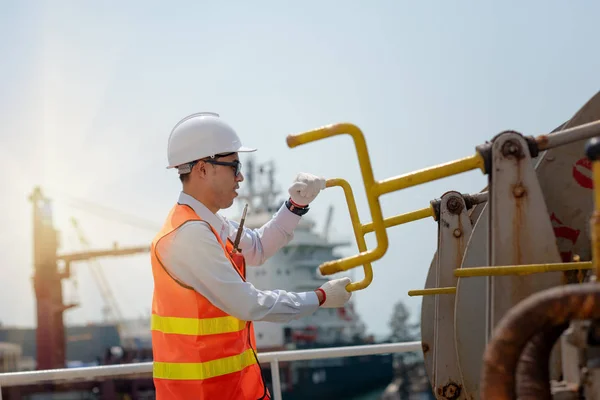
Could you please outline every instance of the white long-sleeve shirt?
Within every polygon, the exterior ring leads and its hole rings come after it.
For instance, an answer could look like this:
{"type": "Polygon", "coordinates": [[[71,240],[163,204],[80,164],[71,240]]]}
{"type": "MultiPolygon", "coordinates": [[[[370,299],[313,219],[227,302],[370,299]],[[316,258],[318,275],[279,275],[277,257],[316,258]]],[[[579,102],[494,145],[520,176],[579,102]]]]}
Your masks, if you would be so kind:
{"type": "MultiPolygon", "coordinates": [[[[244,282],[235,270],[215,237],[208,224],[213,227],[225,244],[228,237],[234,240],[239,224],[211,211],[200,202],[188,194],[181,192],[178,203],[190,206],[203,221],[191,221],[184,224],[173,233],[159,242],[156,250],[168,271],[181,282],[193,288],[216,306],[229,314],[242,320],[253,321],[285,322],[311,314],[319,307],[317,294],[313,292],[304,292],[298,293],[281,290],[258,290],[249,282],[244,282]]],[[[293,232],[301,217],[293,214],[283,204],[273,218],[259,229],[251,229],[244,227],[239,246],[245,258],[247,266],[262,264],[293,238],[293,232]]]]}

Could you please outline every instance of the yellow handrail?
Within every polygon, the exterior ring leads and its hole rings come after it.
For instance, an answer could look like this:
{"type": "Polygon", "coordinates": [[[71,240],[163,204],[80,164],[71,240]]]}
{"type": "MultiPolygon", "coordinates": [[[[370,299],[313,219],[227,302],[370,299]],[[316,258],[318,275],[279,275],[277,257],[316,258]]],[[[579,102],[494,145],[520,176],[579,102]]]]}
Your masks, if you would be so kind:
{"type": "MultiPolygon", "coordinates": [[[[326,181],[326,188],[339,187],[343,189],[352,225],[358,248],[360,252],[367,252],[367,247],[364,235],[374,231],[374,225],[372,222],[362,225],[360,220],[354,194],[350,184],[345,180],[341,178],[333,178],[326,181]]],[[[434,216],[435,214],[432,204],[429,207],[384,219],[384,225],[386,228],[434,216]]],[[[361,290],[369,286],[373,279],[373,275],[371,263],[367,262],[363,266],[365,277],[361,282],[349,284],[346,288],[349,291],[361,290]]]]}
{"type": "Polygon", "coordinates": [[[442,287],[440,288],[419,289],[417,290],[409,290],[408,293],[409,296],[424,296],[442,294],[455,294],[456,292],[456,287],[442,287]]]}
{"type": "MultiPolygon", "coordinates": [[[[362,252],[366,252],[367,248],[362,229],[356,204],[354,195],[350,185],[346,180],[339,178],[329,179],[325,182],[327,188],[338,186],[342,188],[344,192],[351,220],[354,233],[359,251],[362,252]]],[[[372,282],[373,276],[372,267],[370,263],[366,262],[363,266],[365,277],[362,281],[351,283],[345,287],[349,292],[364,289],[372,282]]]]}
{"type": "MultiPolygon", "coordinates": [[[[412,222],[430,217],[434,217],[435,213],[432,206],[429,207],[413,211],[384,219],[384,226],[387,228],[407,223],[412,222]]],[[[371,222],[362,225],[362,233],[366,234],[374,231],[374,224],[371,222]]]]}
{"type": "Polygon", "coordinates": [[[499,266],[492,266],[468,268],[462,268],[454,270],[454,276],[462,278],[469,277],[495,276],[512,275],[522,275],[538,273],[575,270],[592,268],[592,262],[568,262],[566,263],[556,263],[534,264],[519,265],[499,266]]]}
{"type": "MultiPolygon", "coordinates": [[[[286,140],[288,147],[292,148],[315,141],[343,134],[349,134],[354,141],[369,207],[372,219],[371,223],[362,228],[363,233],[374,231],[376,235],[377,245],[374,250],[360,250],[359,254],[341,259],[325,262],[319,267],[322,274],[327,275],[347,270],[380,259],[386,252],[389,246],[386,228],[386,221],[384,221],[379,200],[380,195],[479,168],[485,173],[485,165],[483,157],[478,153],[472,156],[417,171],[379,182],[375,181],[365,139],[362,131],[355,125],[348,123],[341,123],[324,126],[307,132],[294,135],[288,135],[286,140]]],[[[419,210],[414,214],[396,217],[387,221],[387,227],[432,215],[429,210],[419,210]]]]}
{"type": "Polygon", "coordinates": [[[378,196],[384,194],[400,190],[425,183],[466,172],[471,170],[478,169],[484,172],[484,159],[479,153],[475,153],[474,155],[457,160],[419,170],[395,177],[376,182],[375,191],[378,196]]]}
{"type": "MultiPolygon", "coordinates": [[[[356,125],[349,123],[340,123],[328,125],[296,135],[288,135],[286,139],[288,147],[292,148],[315,141],[343,134],[351,135],[355,146],[372,220],[373,221],[362,226],[359,220],[353,195],[349,184],[345,181],[338,179],[331,180],[330,186],[341,186],[345,192],[360,253],[356,255],[326,262],[318,267],[323,275],[328,275],[354,268],[362,264],[365,272],[365,279],[352,288],[364,288],[372,281],[371,262],[378,260],[386,253],[389,245],[386,228],[435,215],[432,206],[386,219],[383,218],[379,197],[384,194],[393,192],[476,169],[480,169],[484,174],[488,173],[483,155],[479,148],[474,155],[408,173],[380,181],[375,180],[363,132],[356,125]],[[376,233],[377,245],[375,249],[367,250],[363,236],[371,231],[376,233]]],[[[574,269],[584,269],[589,267],[578,267],[572,262],[568,266],[557,264],[553,266],[539,265],[473,268],[456,270],[455,275],[459,277],[533,273],[574,269]]],[[[595,186],[595,202],[597,211],[592,222],[592,253],[598,275],[600,275],[600,196],[600,185],[595,186]]],[[[600,162],[593,159],[593,181],[600,182],[600,162]]],[[[585,137],[591,137],[588,131],[585,137]]],[[[596,153],[593,157],[598,158],[596,153]]]]}
{"type": "Polygon", "coordinates": [[[287,144],[291,148],[307,143],[342,134],[349,134],[353,139],[357,153],[360,167],[377,242],[377,245],[375,249],[363,251],[356,255],[336,260],[325,262],[319,267],[322,274],[327,275],[346,270],[380,259],[386,253],[389,244],[386,230],[384,226],[382,212],[378,197],[374,194],[375,181],[369,156],[364,136],[362,132],[357,126],[347,123],[329,125],[310,131],[296,135],[288,135],[287,140],[287,144]]]}

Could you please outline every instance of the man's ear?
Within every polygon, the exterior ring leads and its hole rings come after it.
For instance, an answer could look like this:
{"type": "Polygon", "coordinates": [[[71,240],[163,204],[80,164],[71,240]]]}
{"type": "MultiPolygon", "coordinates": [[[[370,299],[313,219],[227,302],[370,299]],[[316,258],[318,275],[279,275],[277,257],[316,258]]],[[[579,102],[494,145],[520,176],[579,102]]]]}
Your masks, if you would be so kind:
{"type": "Polygon", "coordinates": [[[203,178],[205,177],[207,173],[206,168],[206,163],[202,161],[200,161],[195,164],[194,169],[196,169],[197,174],[198,172],[199,177],[203,178]]]}

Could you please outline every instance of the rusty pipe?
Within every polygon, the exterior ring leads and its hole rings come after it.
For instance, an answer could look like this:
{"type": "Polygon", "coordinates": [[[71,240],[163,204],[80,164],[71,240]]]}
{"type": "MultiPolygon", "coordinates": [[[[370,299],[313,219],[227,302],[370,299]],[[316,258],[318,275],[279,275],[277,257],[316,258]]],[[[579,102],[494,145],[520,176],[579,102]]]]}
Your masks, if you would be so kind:
{"type": "Polygon", "coordinates": [[[596,120],[591,122],[565,129],[562,129],[546,135],[541,135],[535,138],[536,143],[539,150],[542,151],[572,143],[580,140],[589,139],[600,135],[600,120],[596,120]]]}
{"type": "Polygon", "coordinates": [[[582,284],[558,286],[533,294],[509,310],[496,327],[490,342],[486,348],[483,359],[483,367],[481,381],[481,400],[503,400],[516,399],[515,383],[517,366],[524,348],[533,337],[540,332],[547,332],[558,326],[565,324],[575,319],[595,319],[600,318],[600,286],[596,283],[586,283],[582,284]]]}
{"type": "Polygon", "coordinates": [[[553,326],[548,330],[540,332],[533,337],[528,343],[521,354],[516,373],[517,398],[520,400],[552,400],[550,384],[550,357],[554,344],[568,327],[570,323],[566,323],[557,326],[553,326]]]}

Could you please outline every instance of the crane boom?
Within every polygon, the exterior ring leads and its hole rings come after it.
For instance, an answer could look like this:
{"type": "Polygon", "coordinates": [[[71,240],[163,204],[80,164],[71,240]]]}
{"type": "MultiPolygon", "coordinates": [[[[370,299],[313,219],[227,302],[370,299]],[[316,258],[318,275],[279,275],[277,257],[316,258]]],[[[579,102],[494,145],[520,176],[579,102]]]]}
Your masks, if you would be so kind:
{"type": "MultiPolygon", "coordinates": [[[[88,260],[90,270],[92,273],[94,280],[98,287],[105,304],[105,315],[110,322],[116,323],[120,331],[122,328],[123,314],[106,278],[101,266],[97,260],[93,259],[88,260]]],[[[91,246],[82,229],[75,218],[71,218],[71,223],[76,231],[80,242],[86,251],[90,250],[91,246]]]]}

